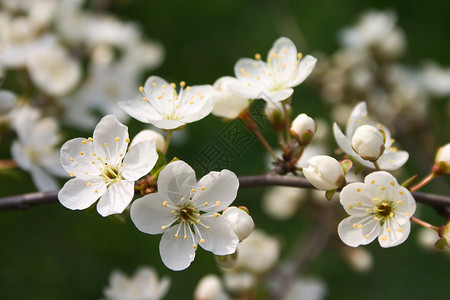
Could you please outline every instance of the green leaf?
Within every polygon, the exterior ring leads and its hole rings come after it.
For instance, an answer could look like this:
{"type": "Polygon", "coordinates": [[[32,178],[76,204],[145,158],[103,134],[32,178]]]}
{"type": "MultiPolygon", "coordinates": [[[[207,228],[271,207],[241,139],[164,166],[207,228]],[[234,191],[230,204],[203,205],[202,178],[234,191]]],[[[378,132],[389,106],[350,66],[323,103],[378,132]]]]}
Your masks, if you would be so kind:
{"type": "Polygon", "coordinates": [[[353,164],[352,160],[348,159],[343,159],[345,160],[340,161],[340,163],[343,169],[345,174],[347,174],[349,170],[350,170],[353,165],[353,164]]]}

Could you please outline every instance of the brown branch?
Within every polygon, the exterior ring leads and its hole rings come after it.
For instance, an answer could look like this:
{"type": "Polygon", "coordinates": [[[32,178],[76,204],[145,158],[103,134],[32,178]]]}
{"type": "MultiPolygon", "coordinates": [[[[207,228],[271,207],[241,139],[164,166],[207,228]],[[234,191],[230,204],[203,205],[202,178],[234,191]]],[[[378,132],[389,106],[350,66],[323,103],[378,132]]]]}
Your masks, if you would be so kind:
{"type": "MultiPolygon", "coordinates": [[[[269,174],[267,175],[243,176],[239,177],[240,188],[272,186],[286,186],[312,189],[314,188],[306,179],[299,177],[293,177],[269,174]]],[[[24,210],[30,207],[48,203],[54,203],[58,202],[57,195],[58,191],[52,191],[48,192],[40,192],[0,198],[0,211],[9,210],[24,210]]],[[[434,208],[442,215],[448,217],[450,213],[450,197],[439,195],[420,192],[414,192],[413,195],[416,201],[430,206],[434,208]]]]}

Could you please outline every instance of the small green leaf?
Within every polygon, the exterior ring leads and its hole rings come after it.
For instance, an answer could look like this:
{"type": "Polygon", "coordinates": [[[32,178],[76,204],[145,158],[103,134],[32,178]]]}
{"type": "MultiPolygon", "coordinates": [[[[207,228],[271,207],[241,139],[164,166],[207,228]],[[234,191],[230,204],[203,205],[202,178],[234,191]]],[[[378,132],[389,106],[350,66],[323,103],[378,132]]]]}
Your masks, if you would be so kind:
{"type": "Polygon", "coordinates": [[[331,200],[336,192],[337,190],[338,189],[334,189],[332,190],[326,191],[325,196],[328,201],[332,201],[331,200]]]}
{"type": "Polygon", "coordinates": [[[343,169],[345,174],[347,174],[349,170],[350,170],[353,165],[353,162],[349,159],[345,159],[341,161],[340,162],[340,163],[343,169]]]}

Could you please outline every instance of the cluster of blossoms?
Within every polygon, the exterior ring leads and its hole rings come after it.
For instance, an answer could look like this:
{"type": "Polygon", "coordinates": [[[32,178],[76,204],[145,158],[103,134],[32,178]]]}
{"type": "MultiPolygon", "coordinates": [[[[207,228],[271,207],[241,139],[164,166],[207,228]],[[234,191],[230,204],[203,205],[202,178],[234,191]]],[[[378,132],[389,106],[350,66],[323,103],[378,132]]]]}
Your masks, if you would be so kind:
{"type": "Polygon", "coordinates": [[[351,27],[343,28],[339,34],[340,48],[328,57],[323,57],[313,73],[314,80],[318,84],[323,99],[331,105],[334,119],[341,122],[350,108],[363,98],[377,117],[393,128],[399,121],[409,126],[396,126],[395,130],[405,130],[404,128],[424,129],[421,124],[425,122],[430,112],[430,108],[434,99],[447,99],[450,94],[450,68],[441,66],[430,59],[425,59],[419,68],[400,62],[406,48],[407,43],[404,31],[397,24],[397,17],[394,11],[369,10],[358,17],[358,22],[351,27]]]}
{"type": "MultiPolygon", "coordinates": [[[[84,210],[96,204],[98,213],[103,217],[128,214],[136,228],[146,234],[161,235],[159,250],[162,262],[171,270],[179,271],[188,268],[194,260],[198,246],[214,254],[223,274],[222,279],[214,275],[207,276],[199,284],[193,296],[197,299],[230,299],[229,294],[251,294],[258,286],[260,278],[269,273],[278,261],[280,246],[278,241],[255,227],[254,221],[245,207],[231,206],[237,197],[240,184],[237,175],[227,169],[212,171],[198,180],[194,168],[179,158],[167,159],[172,134],[210,114],[227,119],[240,119],[260,140],[271,156],[272,174],[302,176],[330,201],[337,198],[349,215],[337,225],[337,233],[345,245],[352,247],[369,244],[378,237],[381,247],[392,247],[403,243],[409,235],[416,204],[412,193],[436,177],[450,173],[450,145],[443,146],[437,153],[430,176],[412,188],[403,187],[389,171],[399,170],[407,161],[410,154],[393,146],[394,141],[387,126],[370,120],[366,102],[360,102],[352,110],[346,122],[345,135],[337,123],[333,125],[334,137],[343,155],[341,160],[331,157],[327,148],[315,143],[320,137],[320,124],[303,112],[291,120],[293,88],[304,82],[314,69],[317,59],[309,55],[303,56],[290,39],[283,37],[276,39],[264,62],[259,54],[238,60],[234,67],[234,77],[222,76],[212,85],[188,86],[183,80],[177,85],[155,75],[150,76],[140,88],[134,85],[144,69],[155,67],[162,59],[162,50],[158,45],[142,41],[140,32],[135,26],[120,22],[111,16],[95,15],[81,11],[81,1],[37,1],[32,5],[6,5],[7,10],[23,12],[21,18],[7,12],[0,14],[0,38],[7,42],[4,51],[0,53],[0,61],[7,69],[23,68],[33,84],[42,94],[43,101],[59,101],[67,120],[84,117],[83,128],[90,128],[97,123],[91,137],[70,139],[58,150],[60,138],[55,118],[43,117],[39,110],[23,104],[10,91],[0,91],[0,121],[5,120],[18,135],[11,149],[15,163],[30,173],[38,190],[58,190],[58,182],[48,174],[73,177],[59,190],[58,199],[62,205],[73,210],[84,210]],[[275,152],[259,130],[250,108],[256,99],[264,100],[266,117],[278,135],[279,152],[275,152]],[[143,130],[131,140],[125,123],[130,117],[165,131],[165,136],[150,130],[143,130]],[[73,55],[73,47],[81,43],[88,59],[87,75],[81,86],[81,58],[73,55]],[[107,115],[98,122],[92,114],[94,108],[107,115]],[[82,28],[75,34],[68,29],[68,24],[82,28]],[[48,11],[44,18],[36,18],[36,11],[48,11]],[[117,49],[121,52],[120,58],[113,55],[117,49]],[[56,33],[49,32],[54,25],[56,33]],[[99,30],[87,30],[90,26],[99,30]]],[[[333,101],[340,101],[347,84],[352,84],[369,93],[364,97],[370,104],[376,96],[370,94],[373,72],[364,68],[368,66],[367,59],[380,58],[386,71],[393,68],[392,61],[400,56],[404,47],[404,35],[395,25],[395,15],[376,12],[367,15],[357,27],[342,32],[344,51],[336,57],[338,68],[341,58],[356,55],[353,61],[357,69],[336,70],[332,62],[320,67],[316,76],[323,78],[322,86],[325,96],[333,94],[333,101]],[[350,72],[351,82],[339,81],[340,86],[329,85],[329,78],[350,72]]],[[[113,273],[104,294],[107,299],[161,299],[167,291],[171,281],[164,279],[159,283],[153,269],[142,269],[132,280],[119,273],[113,273]]],[[[264,207],[268,214],[278,219],[291,218],[308,192],[304,190],[281,188],[270,191],[276,195],[266,195],[264,207]]],[[[326,292],[322,282],[300,278],[285,291],[280,299],[322,299],[326,292]]],[[[397,107],[403,107],[407,96],[391,96],[398,88],[389,80],[383,98],[394,99],[397,107]]],[[[449,244],[449,225],[439,228],[440,248],[449,244]]],[[[329,202],[323,201],[314,205],[321,208],[329,202]]]]}

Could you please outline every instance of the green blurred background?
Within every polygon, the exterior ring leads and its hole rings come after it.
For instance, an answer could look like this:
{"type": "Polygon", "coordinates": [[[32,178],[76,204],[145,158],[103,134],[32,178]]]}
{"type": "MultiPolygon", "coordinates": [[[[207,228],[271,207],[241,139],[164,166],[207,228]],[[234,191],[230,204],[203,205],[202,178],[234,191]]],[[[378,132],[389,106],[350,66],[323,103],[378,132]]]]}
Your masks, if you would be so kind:
{"type": "MultiPolygon", "coordinates": [[[[449,39],[450,19],[450,6],[448,1],[360,1],[356,0],[326,1],[251,0],[189,1],[175,0],[153,1],[120,1],[112,7],[114,13],[128,20],[134,20],[140,24],[146,36],[161,42],[166,50],[166,58],[161,67],[151,73],[175,82],[184,80],[190,85],[212,83],[219,77],[233,74],[234,63],[241,57],[251,57],[258,52],[264,56],[278,37],[286,36],[292,39],[300,51],[306,54],[321,52],[331,55],[338,47],[337,30],[354,23],[358,15],[369,8],[392,9],[398,14],[398,24],[406,33],[408,46],[403,63],[417,65],[428,57],[445,66],[450,66],[450,43],[449,39]]],[[[180,272],[173,272],[164,267],[160,259],[158,247],[160,236],[149,236],[138,231],[131,222],[116,224],[95,214],[68,210],[58,204],[50,204],[24,211],[10,211],[0,213],[0,299],[99,299],[113,269],[120,269],[131,275],[141,264],[155,266],[160,274],[172,277],[172,285],[166,299],[190,299],[196,284],[204,274],[218,272],[213,255],[200,249],[190,268],[180,272]]],[[[450,293],[449,256],[443,253],[429,253],[418,246],[415,235],[419,226],[413,225],[413,233],[405,243],[392,249],[381,249],[376,241],[367,247],[375,257],[374,270],[367,274],[354,273],[334,249],[328,250],[313,263],[307,274],[320,276],[327,283],[329,299],[446,299],[450,293]]],[[[299,219],[277,222],[268,218],[260,209],[260,199],[263,189],[240,190],[236,203],[248,206],[257,226],[272,234],[279,234],[284,246],[283,253],[295,242],[287,237],[295,237],[305,222],[299,219]]],[[[193,158],[225,125],[217,118],[211,116],[188,127],[189,141],[185,147],[170,147],[169,157],[176,156],[190,163],[194,162],[193,158]]],[[[318,93],[306,83],[295,89],[293,104],[295,113],[305,112],[313,117],[330,116],[321,103],[318,93]]],[[[257,142],[231,167],[239,176],[265,172],[264,153],[257,142]]],[[[1,195],[5,196],[34,191],[25,173],[18,172],[18,178],[0,179],[1,195]]],[[[421,215],[429,221],[445,222],[426,207],[421,215]]],[[[132,137],[143,126],[133,121],[129,124],[132,137]]],[[[7,155],[9,150],[2,144],[1,153],[7,155]]]]}

